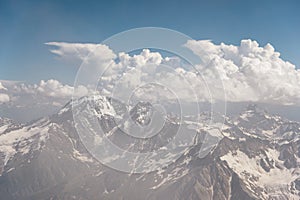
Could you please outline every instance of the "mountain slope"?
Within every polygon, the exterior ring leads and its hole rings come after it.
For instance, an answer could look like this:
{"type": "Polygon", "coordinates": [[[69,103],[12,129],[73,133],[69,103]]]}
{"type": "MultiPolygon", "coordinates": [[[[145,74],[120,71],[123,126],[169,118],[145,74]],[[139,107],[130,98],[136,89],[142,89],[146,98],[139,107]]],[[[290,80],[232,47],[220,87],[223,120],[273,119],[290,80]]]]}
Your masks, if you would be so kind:
{"type": "MultiPolygon", "coordinates": [[[[299,199],[300,191],[300,142],[299,138],[300,124],[296,122],[292,122],[270,114],[253,106],[249,106],[240,116],[233,118],[225,118],[225,124],[221,129],[216,123],[216,129],[202,127],[197,129],[197,134],[194,139],[194,144],[180,157],[171,165],[158,171],[141,174],[129,174],[116,171],[103,165],[91,156],[83,145],[75,128],[71,107],[75,108],[75,113],[89,111],[94,113],[102,126],[111,134],[110,139],[119,145],[137,144],[137,140],[128,140],[126,144],[119,142],[118,137],[122,130],[110,132],[116,125],[113,119],[121,116],[130,110],[120,102],[103,97],[95,98],[82,98],[74,105],[72,101],[56,114],[25,125],[18,125],[9,120],[2,120],[1,124],[0,143],[1,162],[3,167],[0,178],[0,196],[4,199],[127,199],[247,199],[299,199]],[[216,141],[212,147],[206,146],[207,139],[216,141]],[[203,152],[206,147],[208,152],[204,157],[198,152],[203,152]]],[[[166,131],[177,126],[177,122],[170,120],[165,133],[166,137],[160,137],[138,145],[144,147],[129,149],[133,151],[149,150],[158,148],[172,136],[172,131],[166,131]]],[[[131,115],[138,123],[147,125],[149,121],[140,120],[131,108],[131,115]]],[[[148,104],[141,103],[138,110],[146,110],[150,108],[148,104]],[[148,106],[143,109],[143,105],[148,106]]],[[[190,127],[192,122],[186,121],[183,126],[190,127]]],[[[204,112],[203,116],[208,116],[204,112]]]]}

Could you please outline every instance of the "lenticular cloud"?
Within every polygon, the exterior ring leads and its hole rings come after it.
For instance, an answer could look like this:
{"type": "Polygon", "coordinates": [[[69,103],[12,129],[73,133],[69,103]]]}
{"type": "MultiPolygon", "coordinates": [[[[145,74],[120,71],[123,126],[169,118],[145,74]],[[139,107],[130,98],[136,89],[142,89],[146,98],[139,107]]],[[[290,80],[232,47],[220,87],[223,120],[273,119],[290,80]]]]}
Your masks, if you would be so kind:
{"type": "MultiPolygon", "coordinates": [[[[118,53],[118,54],[104,45],[97,45],[96,51],[102,53],[96,53],[97,56],[92,56],[93,62],[97,64],[97,68],[102,70],[106,69],[106,73],[101,77],[102,91],[105,94],[109,94],[109,89],[113,90],[116,85],[122,86],[122,84],[133,88],[145,84],[145,80],[158,80],[163,83],[169,83],[177,92],[182,94],[181,97],[191,101],[195,99],[191,94],[196,91],[197,96],[201,97],[200,101],[207,101],[212,94],[214,100],[225,100],[233,102],[240,102],[244,101],[261,102],[279,104],[300,104],[300,71],[296,69],[294,65],[280,58],[280,53],[276,52],[272,45],[268,44],[261,48],[256,41],[248,40],[242,40],[239,46],[229,45],[222,43],[217,45],[210,41],[206,40],[195,41],[191,40],[184,45],[201,58],[202,62],[195,66],[198,71],[197,73],[193,68],[188,69],[180,64],[177,58],[164,58],[157,52],[151,52],[147,50],[142,51],[139,55],[132,56],[125,53],[118,53]],[[161,64],[167,65],[171,65],[175,68],[173,72],[162,71],[161,64]],[[205,83],[209,90],[203,90],[203,81],[198,78],[199,71],[205,83]],[[183,78],[186,83],[193,91],[189,91],[182,83],[183,78]],[[222,94],[222,90],[225,91],[226,99],[222,94]],[[109,62],[109,69],[106,67],[109,62]],[[116,57],[118,62],[114,61],[116,57]]],[[[59,50],[51,52],[64,58],[64,56],[82,59],[89,53],[95,51],[95,46],[90,44],[82,44],[62,43],[56,42],[47,44],[57,46],[59,50]]],[[[85,62],[90,62],[87,56],[85,62]]],[[[121,90],[126,92],[125,87],[121,90]]]]}

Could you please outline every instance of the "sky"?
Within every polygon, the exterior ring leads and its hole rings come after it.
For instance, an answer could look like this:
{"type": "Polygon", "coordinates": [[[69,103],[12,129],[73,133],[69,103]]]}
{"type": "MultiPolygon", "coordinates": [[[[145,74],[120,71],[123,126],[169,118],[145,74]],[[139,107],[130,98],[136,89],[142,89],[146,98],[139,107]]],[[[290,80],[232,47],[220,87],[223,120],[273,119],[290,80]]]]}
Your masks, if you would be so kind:
{"type": "Polygon", "coordinates": [[[238,45],[242,39],[255,39],[261,46],[271,43],[284,59],[300,67],[300,37],[300,11],[300,1],[227,1],[223,0],[201,1],[159,1],[155,0],[149,1],[82,1],[76,0],[54,1],[8,1],[0,0],[0,80],[15,80],[35,83],[41,80],[55,79],[67,84],[73,83],[79,63],[70,63],[62,62],[54,55],[49,52],[49,48],[45,43],[54,41],[59,42],[98,43],[115,34],[129,29],[148,26],[170,28],[181,32],[197,40],[210,39],[215,43],[221,43],[238,45]]]}

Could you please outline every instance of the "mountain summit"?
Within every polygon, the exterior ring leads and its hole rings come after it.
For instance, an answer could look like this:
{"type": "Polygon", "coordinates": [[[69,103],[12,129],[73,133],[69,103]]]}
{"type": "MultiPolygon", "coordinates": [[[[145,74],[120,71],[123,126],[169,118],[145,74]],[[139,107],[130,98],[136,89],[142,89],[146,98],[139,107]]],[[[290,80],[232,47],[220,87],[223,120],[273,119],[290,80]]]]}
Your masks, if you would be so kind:
{"type": "MultiPolygon", "coordinates": [[[[117,171],[102,164],[91,155],[82,143],[76,130],[73,115],[88,110],[94,113],[102,127],[106,128],[109,133],[108,137],[118,145],[124,145],[121,141],[126,141],[131,137],[120,139],[121,130],[117,130],[116,118],[123,116],[127,111],[139,123],[147,125],[149,110],[152,104],[146,103],[140,103],[130,109],[115,100],[104,97],[97,97],[96,99],[82,98],[75,103],[71,102],[63,108],[56,114],[28,124],[16,124],[9,120],[0,120],[0,161],[1,165],[0,188],[1,199],[31,199],[147,199],[233,199],[299,199],[300,193],[300,123],[286,120],[280,117],[263,112],[253,112],[253,106],[248,107],[245,112],[236,117],[226,119],[225,125],[221,127],[216,124],[215,129],[201,126],[196,128],[192,127],[190,121],[183,121],[181,125],[190,128],[185,129],[187,135],[192,128],[197,131],[193,145],[182,155],[167,167],[152,172],[140,174],[130,174],[117,171]],[[205,156],[199,156],[199,152],[205,149],[205,142],[209,139],[219,141],[208,152],[205,156]]],[[[139,144],[134,148],[128,150],[138,152],[162,148],[172,136],[174,128],[178,126],[176,122],[169,121],[166,128],[161,132],[169,137],[152,136],[146,142],[131,138],[123,148],[139,144]]]]}

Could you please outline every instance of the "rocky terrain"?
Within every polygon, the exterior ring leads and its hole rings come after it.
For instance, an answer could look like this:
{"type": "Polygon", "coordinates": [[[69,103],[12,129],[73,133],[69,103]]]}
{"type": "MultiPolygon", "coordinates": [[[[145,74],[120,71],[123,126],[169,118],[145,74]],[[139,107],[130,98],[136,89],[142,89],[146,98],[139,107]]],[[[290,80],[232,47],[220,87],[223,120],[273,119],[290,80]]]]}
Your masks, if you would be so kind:
{"type": "MultiPolygon", "coordinates": [[[[197,122],[184,118],[181,125],[176,119],[166,116],[167,121],[159,134],[145,139],[134,139],[128,136],[122,136],[122,127],[118,129],[115,118],[124,114],[128,109],[119,102],[105,97],[98,97],[95,102],[88,98],[82,98],[75,104],[70,102],[56,114],[25,124],[18,124],[8,119],[0,118],[0,199],[10,200],[59,199],[92,199],[168,199],[172,200],[191,199],[213,199],[217,200],[228,199],[236,200],[241,199],[300,199],[300,123],[287,120],[267,112],[250,104],[238,117],[225,117],[223,127],[216,124],[209,127],[205,126],[209,113],[201,113],[201,121],[197,122]],[[75,112],[83,112],[87,110],[94,113],[108,138],[117,145],[134,152],[140,152],[161,148],[169,142],[180,125],[186,128],[186,135],[192,129],[196,131],[192,145],[177,159],[167,167],[145,173],[126,173],[115,170],[102,164],[90,154],[82,143],[76,129],[76,124],[73,119],[72,106],[75,112]],[[207,145],[207,140],[214,141],[207,145]],[[198,123],[202,126],[194,126],[198,123]]],[[[137,126],[147,125],[152,123],[149,117],[151,104],[141,103],[127,111],[130,119],[136,121],[137,126]]]]}

